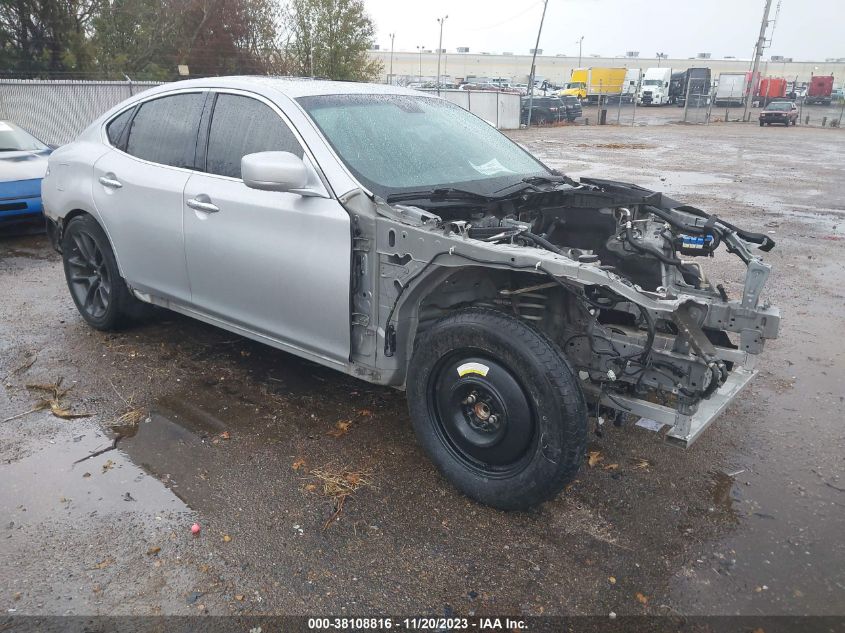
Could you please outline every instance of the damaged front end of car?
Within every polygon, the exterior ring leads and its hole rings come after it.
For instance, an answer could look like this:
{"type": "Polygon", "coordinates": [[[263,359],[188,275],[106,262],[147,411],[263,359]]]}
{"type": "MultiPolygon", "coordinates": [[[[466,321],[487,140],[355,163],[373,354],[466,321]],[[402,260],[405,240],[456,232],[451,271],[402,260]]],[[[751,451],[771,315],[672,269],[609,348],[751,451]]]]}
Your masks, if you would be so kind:
{"type": "Polygon", "coordinates": [[[666,439],[688,447],[755,375],[754,364],[766,340],[778,336],[779,310],[760,301],[771,268],[754,251],[768,252],[775,244],[768,236],[747,232],[717,217],[635,185],[602,180],[562,178],[548,186],[534,186],[507,197],[486,201],[434,192],[420,205],[393,204],[375,199],[376,212],[371,224],[354,215],[357,244],[353,291],[353,361],[377,367],[382,382],[393,385],[402,380],[404,363],[411,355],[417,335],[450,311],[473,305],[507,311],[528,322],[553,340],[579,375],[585,396],[599,407],[649,418],[670,426],[666,439]],[[745,263],[747,270],[741,296],[730,297],[724,286],[708,278],[701,263],[722,247],[745,263]],[[368,286],[378,300],[375,306],[368,298],[368,286]]]}

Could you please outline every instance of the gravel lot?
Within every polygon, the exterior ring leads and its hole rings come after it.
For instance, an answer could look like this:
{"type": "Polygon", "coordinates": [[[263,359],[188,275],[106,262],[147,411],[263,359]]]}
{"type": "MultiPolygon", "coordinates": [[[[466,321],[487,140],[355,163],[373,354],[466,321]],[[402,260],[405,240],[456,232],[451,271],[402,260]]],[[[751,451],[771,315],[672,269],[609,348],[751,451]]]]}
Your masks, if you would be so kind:
{"type": "MultiPolygon", "coordinates": [[[[627,127],[566,126],[513,132],[512,137],[570,176],[604,176],[655,187],[755,231],[769,232],[779,244],[766,258],[775,266],[767,297],[783,311],[782,337],[768,345],[756,382],[688,452],[670,448],[655,434],[636,427],[607,428],[592,437],[590,449],[601,454],[559,498],[530,513],[504,513],[477,505],[459,494],[438,475],[415,443],[402,393],[375,387],[169,312],[125,332],[104,335],[83,325],[66,290],[60,260],[42,236],[0,238],[0,421],[0,609],[17,614],[571,614],[845,614],[845,500],[843,408],[845,227],[845,133],[839,130],[718,124],[627,127]],[[30,412],[47,393],[29,387],[61,380],[59,405],[91,416],[62,420],[46,410],[30,412]],[[355,473],[360,486],[341,506],[326,492],[320,472],[355,473]],[[118,448],[76,464],[89,453],[114,445],[118,448]],[[199,537],[189,532],[194,521],[203,526],[199,537]]],[[[708,268],[735,296],[741,286],[740,261],[724,254],[708,268]]]]}

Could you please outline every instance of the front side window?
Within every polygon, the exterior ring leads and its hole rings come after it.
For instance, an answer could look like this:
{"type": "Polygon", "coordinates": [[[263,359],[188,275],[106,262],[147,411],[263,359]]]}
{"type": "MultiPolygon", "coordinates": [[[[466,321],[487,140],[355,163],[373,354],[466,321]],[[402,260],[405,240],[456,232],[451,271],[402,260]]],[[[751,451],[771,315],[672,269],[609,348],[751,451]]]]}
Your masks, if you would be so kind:
{"type": "Polygon", "coordinates": [[[266,151],[279,151],[290,152],[302,158],[303,149],[286,123],[268,105],[249,97],[220,93],[215,103],[209,135],[206,168],[209,173],[238,178],[241,178],[241,159],[244,155],[266,151]]]}
{"type": "Polygon", "coordinates": [[[175,167],[194,168],[197,134],[205,97],[205,93],[185,93],[160,98],[143,103],[132,121],[126,152],[141,159],[175,167]]]}
{"type": "Polygon", "coordinates": [[[427,188],[450,186],[468,189],[483,195],[489,195],[530,175],[546,175],[550,173],[542,164],[489,124],[459,107],[440,99],[405,95],[361,95],[345,94],[302,97],[298,100],[349,169],[368,189],[382,197],[427,188]]]}
{"type": "Polygon", "coordinates": [[[123,135],[127,125],[131,118],[134,108],[129,108],[109,122],[106,127],[107,135],[110,144],[116,147],[122,147],[123,135]]]}

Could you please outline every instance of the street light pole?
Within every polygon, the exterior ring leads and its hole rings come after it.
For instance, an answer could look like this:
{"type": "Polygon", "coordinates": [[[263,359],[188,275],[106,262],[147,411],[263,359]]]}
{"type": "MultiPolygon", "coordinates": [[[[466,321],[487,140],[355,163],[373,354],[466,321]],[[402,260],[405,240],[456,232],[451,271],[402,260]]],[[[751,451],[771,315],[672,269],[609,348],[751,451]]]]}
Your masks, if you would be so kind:
{"type": "Polygon", "coordinates": [[[389,84],[393,85],[393,65],[394,45],[395,33],[390,33],[389,36],[391,40],[390,66],[388,81],[389,84]]]}
{"type": "Polygon", "coordinates": [[[421,46],[417,46],[419,53],[419,69],[418,80],[421,84],[422,80],[422,54],[424,46],[420,45],[421,46]]]}
{"type": "Polygon", "coordinates": [[[448,17],[448,15],[445,15],[441,18],[437,18],[440,28],[438,51],[437,73],[437,77],[436,81],[437,85],[437,91],[438,97],[440,94],[440,68],[442,48],[442,44],[443,26],[445,21],[448,17]]]}
{"type": "Polygon", "coordinates": [[[547,7],[548,0],[544,0],[544,6],[539,27],[536,41],[534,49],[528,87],[529,91],[529,98],[528,117],[526,123],[527,127],[530,127],[531,123],[531,118],[533,106],[534,86],[536,67],[536,58],[540,40],[542,29],[547,7]]]}
{"type": "Polygon", "coordinates": [[[578,68],[582,67],[581,66],[582,60],[582,45],[584,37],[583,35],[578,39],[579,47],[578,68]]]}

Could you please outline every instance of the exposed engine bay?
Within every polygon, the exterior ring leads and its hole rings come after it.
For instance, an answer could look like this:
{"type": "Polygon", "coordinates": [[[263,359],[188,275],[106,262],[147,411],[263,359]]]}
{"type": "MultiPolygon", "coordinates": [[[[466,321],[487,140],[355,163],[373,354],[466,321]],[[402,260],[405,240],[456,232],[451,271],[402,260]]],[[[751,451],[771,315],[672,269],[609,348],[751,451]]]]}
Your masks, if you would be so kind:
{"type": "Polygon", "coordinates": [[[445,281],[425,296],[418,296],[418,327],[458,306],[479,305],[509,311],[530,323],[554,340],[580,377],[585,394],[601,407],[667,421],[683,445],[690,443],[752,377],[753,356],[761,352],[765,339],[777,337],[780,317],[777,309],[758,303],[770,269],[754,251],[769,252],[775,244],[768,236],[743,230],[715,216],[635,185],[585,178],[579,182],[563,177],[551,187],[536,187],[505,199],[460,204],[446,191],[430,195],[430,204],[381,206],[381,213],[414,229],[415,248],[404,248],[389,236],[379,248],[382,279],[394,279],[388,288],[395,296],[381,298],[385,358],[406,344],[408,311],[402,308],[425,273],[442,266],[445,281]],[[706,276],[706,261],[721,251],[738,256],[748,268],[742,296],[730,297],[722,284],[706,276]],[[696,420],[695,414],[721,389],[721,393],[696,420]]]}

